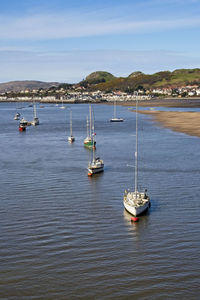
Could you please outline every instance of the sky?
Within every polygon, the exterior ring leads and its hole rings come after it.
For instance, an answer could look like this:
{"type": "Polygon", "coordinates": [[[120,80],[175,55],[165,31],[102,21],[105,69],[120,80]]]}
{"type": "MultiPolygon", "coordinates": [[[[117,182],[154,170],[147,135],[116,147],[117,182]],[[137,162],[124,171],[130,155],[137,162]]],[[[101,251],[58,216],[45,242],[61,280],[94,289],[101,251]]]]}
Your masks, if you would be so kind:
{"type": "Polygon", "coordinates": [[[125,77],[136,71],[141,71],[148,75],[157,72],[167,70],[171,71],[182,68],[200,68],[200,0],[79,0],[9,0],[0,2],[0,82],[19,80],[33,80],[74,83],[78,82],[94,71],[107,71],[116,76],[125,77]]]}

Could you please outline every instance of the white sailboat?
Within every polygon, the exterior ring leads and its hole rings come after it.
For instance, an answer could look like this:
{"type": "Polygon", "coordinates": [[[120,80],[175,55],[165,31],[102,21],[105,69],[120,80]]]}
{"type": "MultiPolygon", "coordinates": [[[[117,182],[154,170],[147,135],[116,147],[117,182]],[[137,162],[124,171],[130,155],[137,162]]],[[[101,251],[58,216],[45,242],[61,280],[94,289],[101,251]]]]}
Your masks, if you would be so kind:
{"type": "Polygon", "coordinates": [[[114,103],[114,116],[111,120],[110,118],[110,122],[123,122],[124,121],[123,118],[117,118],[116,113],[116,100],[114,103]]]}
{"type": "Polygon", "coordinates": [[[74,136],[72,134],[72,112],[70,109],[70,136],[68,137],[68,141],[71,143],[73,143],[75,140],[74,136]]]}
{"type": "Polygon", "coordinates": [[[123,200],[124,206],[127,211],[134,216],[138,216],[150,207],[150,199],[148,195],[147,196],[147,192],[146,188],[144,192],[142,192],[138,191],[138,113],[137,109],[138,105],[137,100],[136,98],[136,141],[135,160],[135,191],[130,191],[125,190],[123,200]]]}
{"type": "Polygon", "coordinates": [[[14,120],[19,120],[20,118],[20,113],[17,112],[14,117],[14,120]]]}
{"type": "Polygon", "coordinates": [[[36,104],[34,101],[34,107],[33,105],[34,111],[34,118],[32,122],[30,123],[34,126],[40,125],[39,124],[39,118],[37,117],[36,108],[36,104]]]}
{"type": "MultiPolygon", "coordinates": [[[[15,120],[19,120],[20,118],[20,113],[17,111],[13,119],[15,120]]],[[[18,107],[18,103],[16,101],[16,110],[18,110],[17,105],[18,107]]]]}
{"type": "Polygon", "coordinates": [[[63,103],[63,98],[61,98],[62,100],[62,106],[60,106],[60,109],[65,109],[66,107],[63,103]]]}
{"type": "MultiPolygon", "coordinates": [[[[95,147],[93,147],[93,156],[91,162],[89,162],[88,167],[88,176],[92,176],[94,174],[102,172],[104,169],[104,163],[102,159],[99,158],[101,157],[96,157],[95,154],[95,147]]],[[[94,113],[93,116],[93,121],[92,140],[92,144],[95,145],[95,139],[96,133],[94,131],[94,113]]]]}

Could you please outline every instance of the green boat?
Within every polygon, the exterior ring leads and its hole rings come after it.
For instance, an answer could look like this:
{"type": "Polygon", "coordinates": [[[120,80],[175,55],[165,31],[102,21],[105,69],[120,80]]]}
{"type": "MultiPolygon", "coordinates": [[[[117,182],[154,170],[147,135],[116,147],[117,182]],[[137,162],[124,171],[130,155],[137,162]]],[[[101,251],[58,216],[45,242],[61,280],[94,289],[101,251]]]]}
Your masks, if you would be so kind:
{"type": "Polygon", "coordinates": [[[87,118],[87,136],[84,140],[84,146],[89,149],[94,149],[92,148],[96,149],[96,142],[94,138],[93,140],[93,135],[95,135],[94,130],[94,123],[92,126],[92,114],[91,103],[89,107],[90,122],[89,124],[88,117],[87,118]],[[92,127],[93,129],[93,134],[92,131],[92,127]]]}
{"type": "Polygon", "coordinates": [[[84,141],[84,146],[90,149],[93,149],[93,147],[96,148],[96,141],[92,142],[94,141],[90,138],[92,137],[86,137],[84,141]]]}

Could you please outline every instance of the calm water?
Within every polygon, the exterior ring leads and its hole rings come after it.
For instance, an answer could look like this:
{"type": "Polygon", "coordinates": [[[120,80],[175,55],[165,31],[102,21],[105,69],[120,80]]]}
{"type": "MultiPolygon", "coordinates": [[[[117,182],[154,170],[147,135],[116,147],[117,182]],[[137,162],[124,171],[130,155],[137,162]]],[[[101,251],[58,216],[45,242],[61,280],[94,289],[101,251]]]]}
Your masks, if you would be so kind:
{"type": "MultiPolygon", "coordinates": [[[[37,110],[41,125],[36,127],[29,127],[26,132],[18,133],[18,121],[12,120],[17,109],[14,103],[0,103],[0,191],[0,299],[149,299],[199,299],[200,289],[199,269],[200,229],[199,224],[200,202],[200,166],[200,139],[177,133],[159,127],[152,121],[150,116],[139,115],[139,180],[142,187],[147,187],[152,200],[152,206],[148,214],[141,217],[139,223],[131,224],[129,214],[124,210],[122,201],[124,189],[134,187],[135,114],[126,107],[117,107],[117,115],[125,119],[124,123],[110,123],[109,119],[113,116],[113,106],[94,105],[97,140],[97,152],[105,163],[105,172],[88,179],[86,168],[92,152],[83,147],[83,140],[86,135],[86,117],[88,113],[88,105],[71,105],[73,113],[73,133],[76,139],[74,144],[68,144],[67,139],[69,132],[69,109],[62,110],[55,106],[47,105],[37,110]]],[[[33,108],[27,107],[19,111],[26,119],[32,120],[33,108]]]]}

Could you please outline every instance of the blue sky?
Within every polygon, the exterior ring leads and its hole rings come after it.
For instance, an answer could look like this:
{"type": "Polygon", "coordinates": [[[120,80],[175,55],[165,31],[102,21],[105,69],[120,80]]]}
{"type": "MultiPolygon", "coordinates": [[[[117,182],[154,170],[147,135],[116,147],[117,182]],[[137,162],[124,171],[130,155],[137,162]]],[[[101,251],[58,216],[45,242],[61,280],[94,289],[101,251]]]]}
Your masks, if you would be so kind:
{"type": "Polygon", "coordinates": [[[127,76],[131,73],[138,70],[149,74],[164,70],[172,71],[178,68],[200,68],[200,43],[199,39],[200,27],[200,0],[100,0],[76,0],[72,1],[64,0],[33,0],[8,0],[0,2],[0,82],[16,80],[34,80],[68,82],[78,82],[94,71],[101,70],[110,72],[116,76],[127,76]]]}

